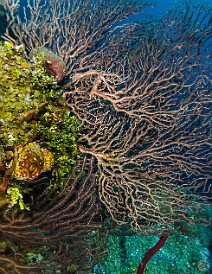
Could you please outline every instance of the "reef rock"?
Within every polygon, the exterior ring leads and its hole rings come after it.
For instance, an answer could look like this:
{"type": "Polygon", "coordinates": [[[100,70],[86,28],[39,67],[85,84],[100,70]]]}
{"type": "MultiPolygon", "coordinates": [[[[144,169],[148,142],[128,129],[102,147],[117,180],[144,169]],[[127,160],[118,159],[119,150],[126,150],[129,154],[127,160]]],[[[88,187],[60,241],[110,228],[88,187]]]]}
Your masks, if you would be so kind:
{"type": "Polygon", "coordinates": [[[56,78],[57,83],[61,82],[64,78],[66,74],[66,65],[62,58],[57,55],[46,48],[44,47],[38,47],[34,50],[39,53],[44,53],[44,66],[47,72],[48,73],[56,78]]]}

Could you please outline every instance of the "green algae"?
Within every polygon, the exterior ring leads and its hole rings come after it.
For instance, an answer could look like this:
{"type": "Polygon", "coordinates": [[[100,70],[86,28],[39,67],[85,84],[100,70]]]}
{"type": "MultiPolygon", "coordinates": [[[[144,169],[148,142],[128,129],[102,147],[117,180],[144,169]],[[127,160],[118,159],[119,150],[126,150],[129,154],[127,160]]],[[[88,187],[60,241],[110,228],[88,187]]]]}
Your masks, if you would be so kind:
{"type": "Polygon", "coordinates": [[[56,82],[53,76],[48,75],[42,65],[44,56],[40,54],[34,57],[32,61],[26,58],[23,46],[15,46],[7,42],[0,45],[0,183],[1,201],[5,200],[5,195],[11,207],[18,204],[22,210],[28,208],[24,203],[23,195],[32,191],[29,182],[35,179],[35,175],[23,177],[22,173],[26,174],[35,174],[37,178],[48,169],[51,173],[49,187],[61,187],[71,173],[76,161],[78,154],[76,142],[79,134],[80,127],[78,122],[75,117],[71,116],[65,101],[62,96],[62,92],[58,87],[56,82]],[[25,147],[36,147],[37,151],[29,151],[25,147]],[[33,161],[35,153],[39,156],[39,161],[33,161]],[[34,173],[27,172],[30,168],[34,173]],[[23,156],[24,151],[28,151],[23,156]],[[22,156],[22,162],[19,161],[22,156]]]}

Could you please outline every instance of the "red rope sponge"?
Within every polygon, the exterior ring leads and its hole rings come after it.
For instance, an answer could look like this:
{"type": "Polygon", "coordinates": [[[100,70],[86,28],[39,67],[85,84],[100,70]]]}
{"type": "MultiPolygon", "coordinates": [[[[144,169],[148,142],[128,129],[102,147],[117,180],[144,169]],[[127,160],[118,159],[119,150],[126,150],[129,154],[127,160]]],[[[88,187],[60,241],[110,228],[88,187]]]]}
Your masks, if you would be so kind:
{"type": "Polygon", "coordinates": [[[143,274],[145,269],[145,267],[148,262],[151,258],[165,243],[170,233],[170,231],[169,229],[165,229],[163,234],[160,238],[158,242],[157,241],[156,245],[151,248],[145,255],[142,261],[138,267],[137,272],[137,274],[143,274]]]}

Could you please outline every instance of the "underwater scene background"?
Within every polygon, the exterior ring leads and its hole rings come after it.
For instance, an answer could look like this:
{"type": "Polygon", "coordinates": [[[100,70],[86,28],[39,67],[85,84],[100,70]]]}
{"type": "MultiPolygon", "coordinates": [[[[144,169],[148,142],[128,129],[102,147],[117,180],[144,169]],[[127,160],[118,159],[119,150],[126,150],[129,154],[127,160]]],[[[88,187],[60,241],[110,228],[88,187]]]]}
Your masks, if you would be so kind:
{"type": "Polygon", "coordinates": [[[212,45],[211,2],[197,1],[100,0],[0,0],[0,273],[12,273],[129,274],[180,274],[210,274],[212,270],[212,236],[211,229],[212,171],[211,120],[212,100],[211,55],[212,45]]]}

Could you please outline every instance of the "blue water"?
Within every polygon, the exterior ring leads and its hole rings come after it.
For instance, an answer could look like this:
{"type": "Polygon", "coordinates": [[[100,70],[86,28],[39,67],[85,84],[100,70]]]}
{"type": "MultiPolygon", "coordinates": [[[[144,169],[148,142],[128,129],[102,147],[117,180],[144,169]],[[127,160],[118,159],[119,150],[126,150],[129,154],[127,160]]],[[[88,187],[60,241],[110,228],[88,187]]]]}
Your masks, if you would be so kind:
{"type": "MultiPolygon", "coordinates": [[[[138,19],[143,18],[148,15],[149,15],[156,19],[161,17],[168,12],[168,11],[176,6],[179,6],[180,3],[185,3],[188,1],[184,0],[178,0],[180,1],[172,0],[158,0],[160,1],[155,1],[150,7],[146,7],[143,13],[135,15],[131,15],[128,19],[127,22],[131,22],[138,19]]],[[[210,5],[212,1],[202,0],[201,1],[197,0],[192,0],[194,1],[191,1],[194,5],[200,3],[205,3],[210,5]]]]}
{"type": "MultiPolygon", "coordinates": [[[[162,16],[165,13],[171,8],[175,6],[181,4],[179,3],[183,3],[188,2],[185,0],[181,1],[171,0],[160,0],[155,2],[155,7],[150,9],[151,8],[147,8],[146,11],[149,11],[156,15],[158,17],[162,16]]],[[[211,1],[203,0],[199,1],[197,0],[193,0],[192,3],[195,4],[202,3],[206,3],[211,4],[211,1]]]]}

